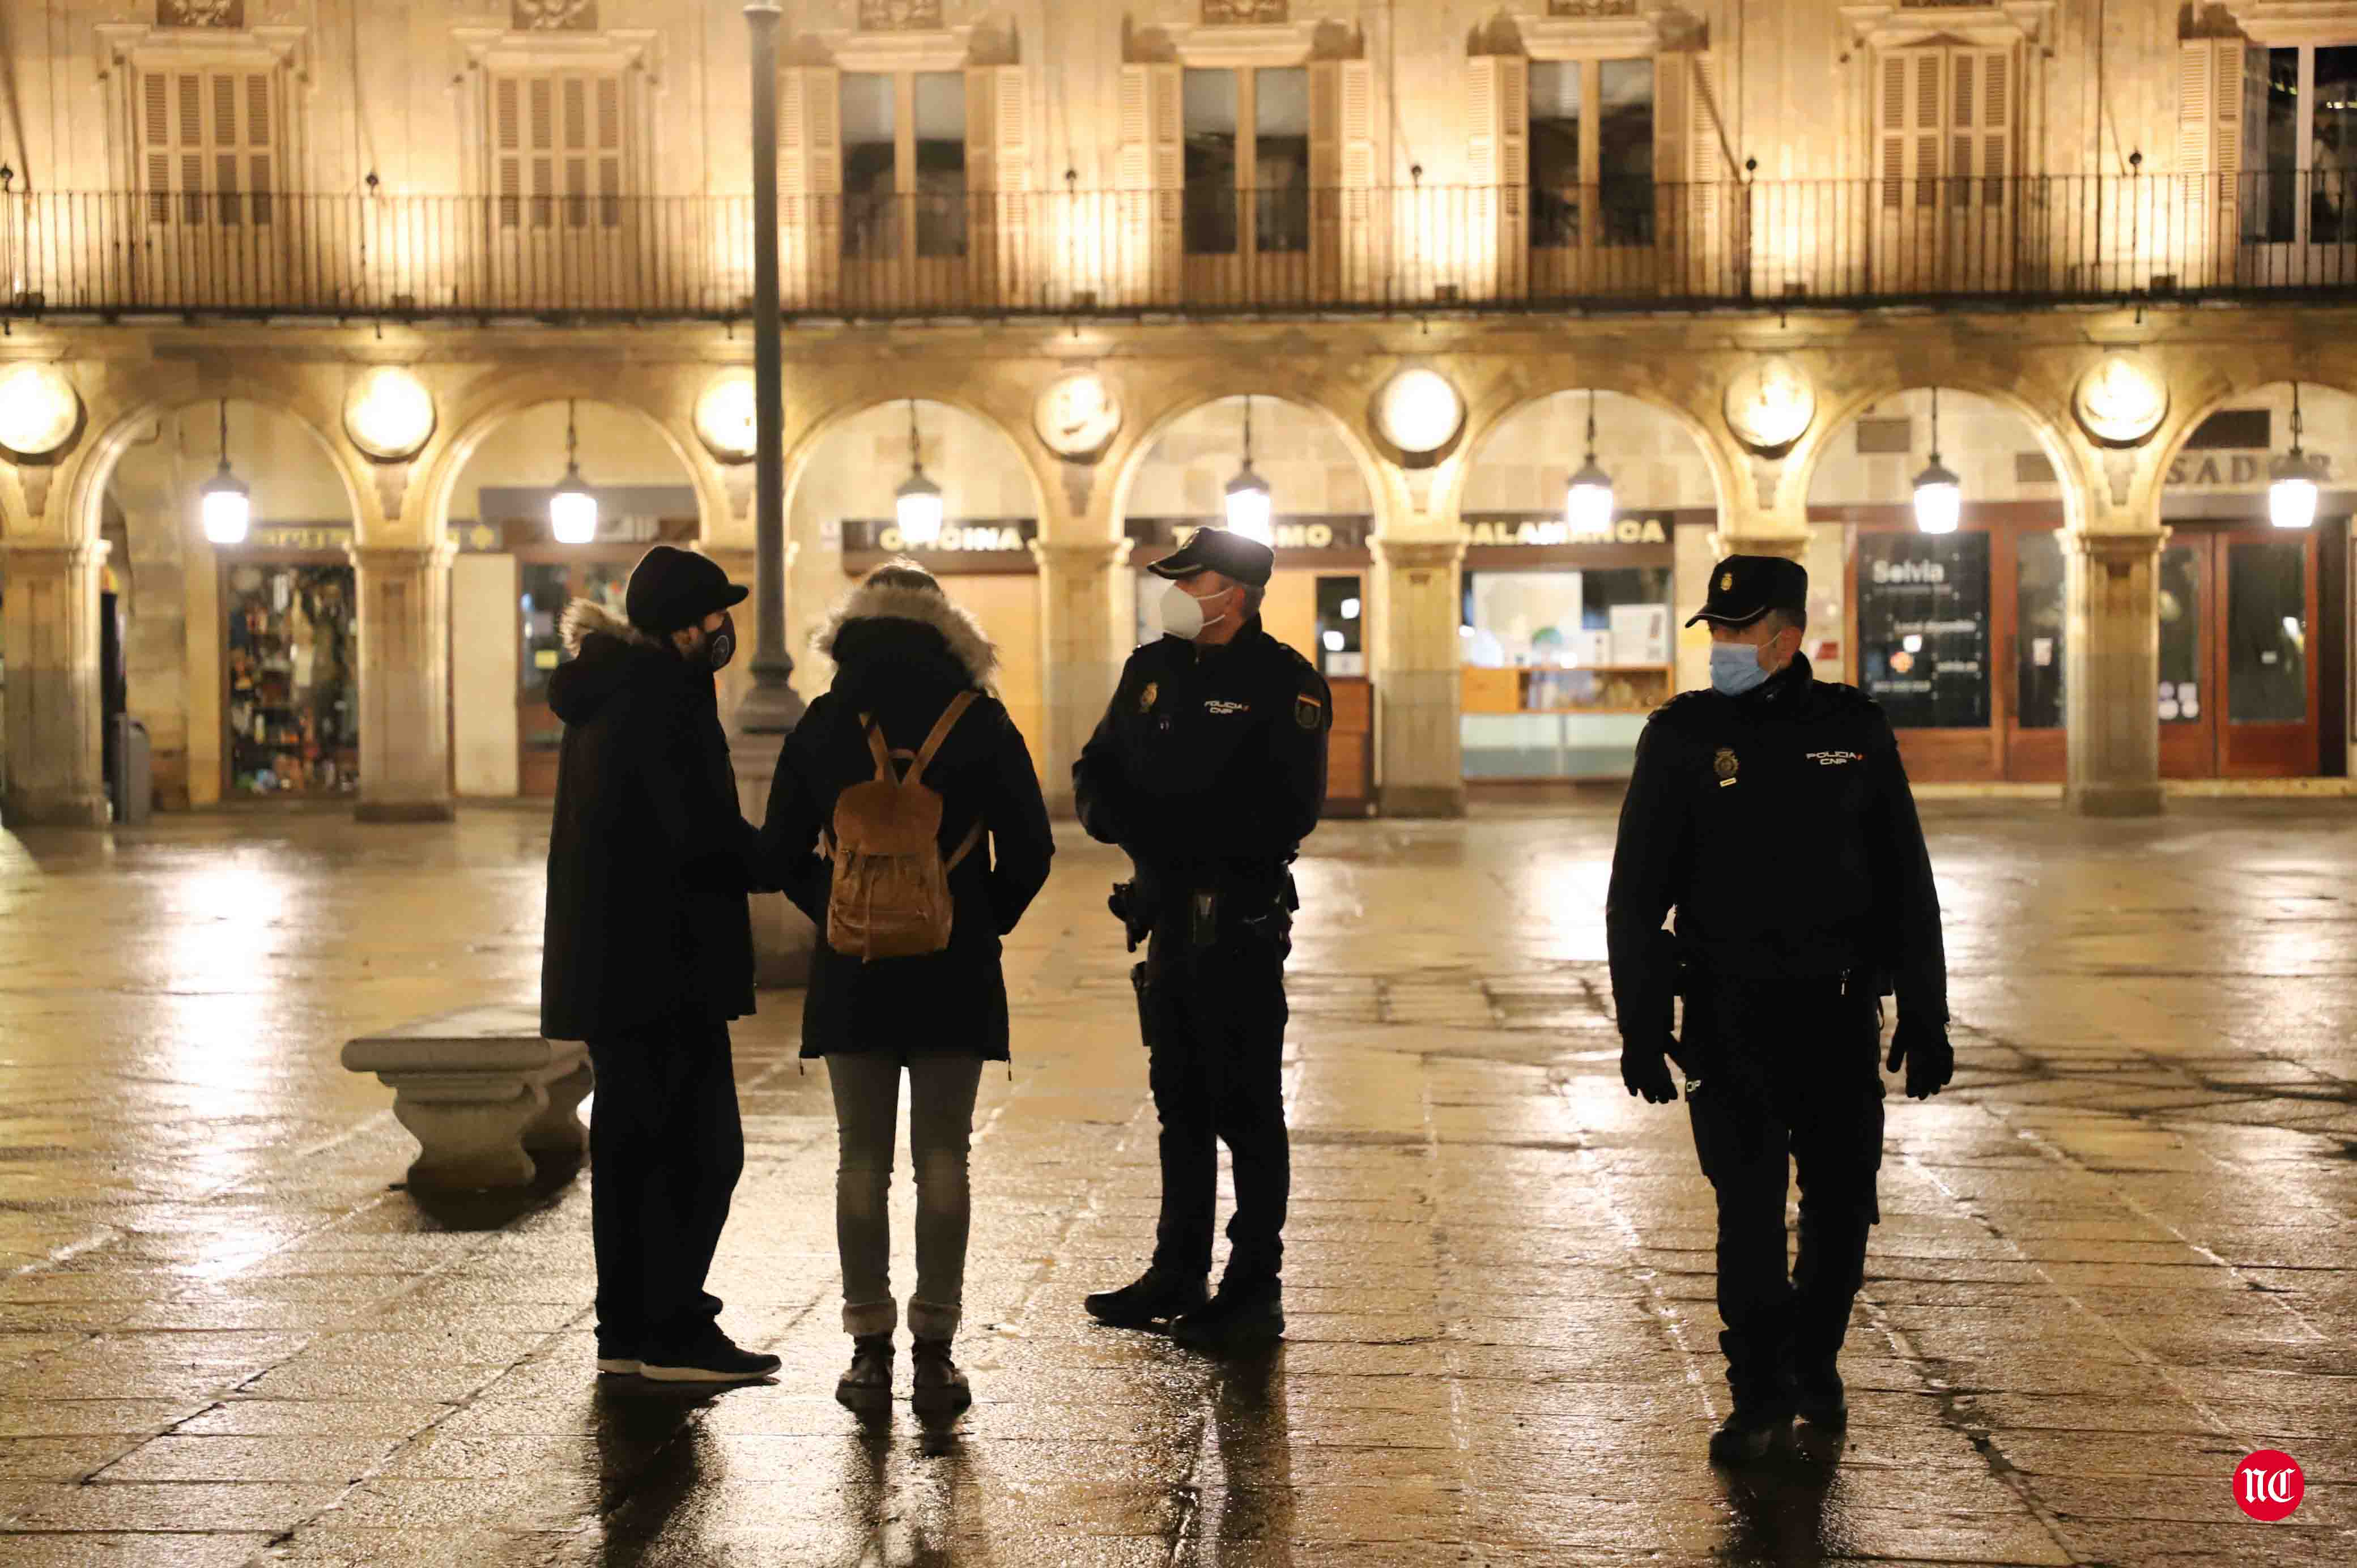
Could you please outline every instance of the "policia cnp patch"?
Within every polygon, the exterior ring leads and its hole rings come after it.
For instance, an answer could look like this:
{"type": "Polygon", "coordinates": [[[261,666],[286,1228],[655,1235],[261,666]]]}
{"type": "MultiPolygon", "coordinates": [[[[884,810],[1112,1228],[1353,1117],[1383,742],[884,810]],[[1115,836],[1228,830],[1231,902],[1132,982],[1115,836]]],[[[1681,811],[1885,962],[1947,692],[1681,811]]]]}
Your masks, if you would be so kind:
{"type": "Polygon", "coordinates": [[[1308,693],[1297,696],[1294,711],[1295,721],[1302,730],[1314,733],[1322,727],[1324,721],[1324,708],[1318,699],[1308,693]]]}

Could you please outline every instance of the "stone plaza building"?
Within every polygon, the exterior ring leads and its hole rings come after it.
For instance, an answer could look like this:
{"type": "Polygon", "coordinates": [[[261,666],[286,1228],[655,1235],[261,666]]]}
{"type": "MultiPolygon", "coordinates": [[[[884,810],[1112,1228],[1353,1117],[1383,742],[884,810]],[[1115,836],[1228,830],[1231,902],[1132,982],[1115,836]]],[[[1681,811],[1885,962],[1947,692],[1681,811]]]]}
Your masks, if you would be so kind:
{"type": "MultiPolygon", "coordinates": [[[[1054,799],[1151,612],[1138,568],[1222,507],[1245,467],[1269,486],[1280,567],[1265,613],[1337,685],[1336,809],[1448,815],[1480,791],[1623,775],[1644,714],[1704,674],[1704,645],[1677,626],[1723,552],[1784,553],[1812,568],[1811,656],[1885,702],[1919,779],[2060,784],[2077,811],[2156,811],[2165,779],[2345,776],[2352,744],[2348,457],[2357,441],[2357,0],[2001,0],[1997,3],[1166,0],[1095,5],[833,0],[785,5],[778,91],[792,637],[871,564],[905,550],[942,571],[1004,646],[1006,697],[1054,799]],[[947,526],[919,548],[897,522],[896,496],[916,468],[943,491],[947,526]],[[2270,503],[2277,477],[2313,486],[2310,526],[2270,503]]],[[[5,820],[103,823],[115,712],[145,725],[160,806],[348,796],[365,817],[410,821],[551,788],[557,725],[543,701],[565,597],[613,594],[648,542],[669,538],[752,574],[750,84],[742,7],[634,0],[22,0],[0,20],[0,618],[5,618],[5,820]],[[552,537],[550,495],[574,469],[599,503],[591,542],[552,537]],[[250,495],[251,528],[209,536],[207,488],[226,476],[250,495]]],[[[804,694],[828,672],[796,645],[804,694]]]]}

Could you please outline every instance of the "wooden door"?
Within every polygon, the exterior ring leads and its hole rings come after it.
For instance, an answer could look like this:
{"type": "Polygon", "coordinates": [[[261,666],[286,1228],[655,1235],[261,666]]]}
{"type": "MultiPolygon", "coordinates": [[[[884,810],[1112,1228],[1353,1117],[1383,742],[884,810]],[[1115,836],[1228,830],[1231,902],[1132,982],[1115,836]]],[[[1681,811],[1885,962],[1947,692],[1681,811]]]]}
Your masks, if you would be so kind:
{"type": "Polygon", "coordinates": [[[2162,552],[2158,707],[2162,775],[2184,779],[2312,776],[2319,770],[2319,670],[2324,662],[2319,612],[2319,533],[2245,529],[2181,534],[2162,552]]]}

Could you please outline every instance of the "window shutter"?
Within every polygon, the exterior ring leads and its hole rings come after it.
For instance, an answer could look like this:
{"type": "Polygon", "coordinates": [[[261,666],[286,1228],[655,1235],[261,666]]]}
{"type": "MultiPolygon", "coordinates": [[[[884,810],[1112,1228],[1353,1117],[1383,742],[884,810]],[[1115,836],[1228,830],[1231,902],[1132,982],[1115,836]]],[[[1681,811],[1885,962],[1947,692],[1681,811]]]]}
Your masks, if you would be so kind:
{"type": "Polygon", "coordinates": [[[522,222],[522,83],[515,76],[499,76],[492,81],[493,177],[491,184],[498,199],[498,225],[502,229],[516,229],[522,222]]]}
{"type": "Polygon", "coordinates": [[[562,111],[558,143],[567,227],[579,228],[587,224],[590,168],[589,82],[579,75],[567,75],[557,80],[562,111]]]}
{"type": "Polygon", "coordinates": [[[779,156],[781,292],[788,300],[808,306],[832,298],[840,261],[840,193],[841,189],[840,71],[826,67],[787,67],[780,71],[779,156]]]}
{"type": "Polygon", "coordinates": [[[267,72],[249,72],[244,79],[246,107],[247,185],[253,223],[264,227],[273,222],[275,166],[274,158],[275,117],[273,102],[273,80],[267,72]]]}
{"type": "Polygon", "coordinates": [[[1342,127],[1340,75],[1342,61],[1313,61],[1308,68],[1310,116],[1308,176],[1312,221],[1311,266],[1320,297],[1334,298],[1339,288],[1341,243],[1340,205],[1342,127]]]}
{"type": "Polygon", "coordinates": [[[171,217],[173,124],[170,113],[171,79],[160,73],[145,73],[143,78],[143,136],[145,151],[145,182],[147,193],[148,222],[156,224],[168,223],[171,217]]]}
{"type": "Polygon", "coordinates": [[[1725,228],[1729,206],[1727,186],[1737,175],[1728,164],[1718,109],[1719,98],[1717,59],[1704,52],[1688,55],[1688,155],[1685,161],[1690,181],[1690,212],[1688,227],[1696,256],[1709,275],[1717,275],[1730,249],[1725,228]]]}
{"type": "MultiPolygon", "coordinates": [[[[1529,107],[1527,59],[1517,56],[1480,56],[1469,59],[1468,166],[1477,247],[1488,246],[1491,263],[1472,280],[1477,292],[1488,297],[1517,297],[1525,291],[1528,260],[1529,107]]],[[[1454,214],[1443,214],[1439,225],[1444,234],[1454,226],[1454,214]]]]}
{"type": "Polygon", "coordinates": [[[596,80],[597,108],[595,168],[600,211],[599,222],[609,229],[621,227],[624,189],[623,164],[626,149],[622,80],[607,74],[596,80]]]}
{"type": "Polygon", "coordinates": [[[2179,121],[2177,153],[2178,199],[2183,205],[2182,220],[2191,252],[2187,259],[2191,282],[2216,282],[2231,275],[2240,223],[2244,71],[2244,46],[2240,39],[2183,39],[2179,55],[2179,121]]]}
{"type": "Polygon", "coordinates": [[[1349,297],[1370,298],[1376,283],[1378,242],[1376,222],[1377,145],[1372,62],[1365,60],[1342,61],[1340,78],[1340,171],[1344,282],[1349,297]]]}
{"type": "Polygon", "coordinates": [[[1032,252],[1037,227],[1034,210],[1034,171],[1028,78],[1020,65],[991,68],[988,81],[981,84],[989,118],[987,132],[992,143],[989,182],[983,187],[989,213],[996,225],[996,296],[1011,306],[1023,303],[1032,282],[1032,252]]]}
{"type": "Polygon", "coordinates": [[[528,154],[526,164],[527,185],[532,199],[532,227],[542,230],[554,225],[554,194],[555,188],[555,82],[545,75],[527,79],[526,96],[528,113],[526,128],[528,154]]]}
{"type": "Polygon", "coordinates": [[[1183,140],[1183,86],[1179,65],[1172,64],[1131,64],[1123,66],[1120,113],[1121,143],[1115,168],[1123,264],[1129,277],[1125,295],[1129,304],[1175,298],[1179,280],[1180,217],[1184,177],[1183,140]]]}

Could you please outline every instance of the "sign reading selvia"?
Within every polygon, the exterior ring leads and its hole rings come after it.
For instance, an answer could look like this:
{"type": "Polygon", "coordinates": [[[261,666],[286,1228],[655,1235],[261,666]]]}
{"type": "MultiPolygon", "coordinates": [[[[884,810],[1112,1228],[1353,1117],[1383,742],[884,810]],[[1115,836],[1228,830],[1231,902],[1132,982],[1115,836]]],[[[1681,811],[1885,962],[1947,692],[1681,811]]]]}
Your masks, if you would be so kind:
{"type": "Polygon", "coordinates": [[[1670,542],[1665,521],[1658,516],[1622,516],[1600,531],[1575,527],[1560,514],[1531,513],[1500,513],[1466,516],[1462,523],[1468,546],[1530,548],[1600,545],[1662,545],[1670,542]]]}

